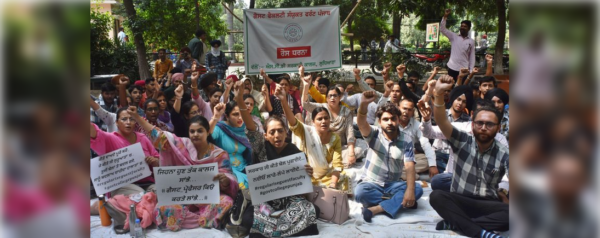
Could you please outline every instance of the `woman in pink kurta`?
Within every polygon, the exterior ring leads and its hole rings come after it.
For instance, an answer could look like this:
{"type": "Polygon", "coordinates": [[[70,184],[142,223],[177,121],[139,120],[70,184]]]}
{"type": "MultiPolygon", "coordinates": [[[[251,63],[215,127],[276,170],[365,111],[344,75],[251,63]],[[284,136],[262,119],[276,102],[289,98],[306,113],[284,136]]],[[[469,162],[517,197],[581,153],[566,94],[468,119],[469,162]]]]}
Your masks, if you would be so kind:
{"type": "MultiPolygon", "coordinates": [[[[117,111],[117,125],[118,131],[110,133],[102,131],[93,123],[91,123],[90,133],[90,148],[95,151],[99,155],[103,155],[112,151],[126,147],[136,143],[140,143],[151,171],[153,171],[153,167],[158,166],[158,160],[159,154],[146,135],[134,131],[136,122],[125,108],[122,108],[117,111]]],[[[155,181],[152,174],[147,177],[136,182],[137,184],[148,183],[154,183],[155,181]]]]}
{"type": "Polygon", "coordinates": [[[160,166],[184,166],[214,163],[218,163],[219,173],[214,179],[219,180],[220,190],[220,204],[201,204],[179,205],[157,206],[154,212],[154,216],[155,222],[160,229],[168,229],[172,231],[176,231],[182,228],[188,229],[200,227],[205,228],[217,228],[222,227],[223,217],[233,205],[233,198],[237,193],[238,188],[236,178],[232,173],[228,153],[210,142],[209,128],[210,128],[208,120],[201,116],[195,116],[190,119],[188,125],[188,131],[190,138],[178,137],[172,133],[160,129],[152,125],[135,113],[134,118],[149,134],[151,140],[155,146],[160,152],[160,166]]]}

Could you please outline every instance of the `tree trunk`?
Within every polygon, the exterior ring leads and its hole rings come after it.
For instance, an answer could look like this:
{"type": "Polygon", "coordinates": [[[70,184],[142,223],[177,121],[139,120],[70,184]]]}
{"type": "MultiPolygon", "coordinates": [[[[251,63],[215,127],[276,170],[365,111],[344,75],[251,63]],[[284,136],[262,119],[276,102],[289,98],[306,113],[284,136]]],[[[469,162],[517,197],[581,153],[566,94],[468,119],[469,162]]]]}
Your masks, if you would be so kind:
{"type": "Polygon", "coordinates": [[[200,16],[199,11],[200,13],[199,6],[199,0],[196,0],[195,5],[196,5],[195,10],[195,19],[196,27],[196,31],[200,30],[200,16]]]}
{"type": "Polygon", "coordinates": [[[506,9],[505,0],[496,0],[497,7],[498,11],[498,34],[495,48],[494,61],[494,74],[504,74],[503,65],[503,50],[505,42],[506,30],[506,9]]]}
{"type": "Polygon", "coordinates": [[[250,9],[254,9],[255,5],[255,0],[250,0],[249,10],[250,9]]]}
{"type": "MultiPolygon", "coordinates": [[[[353,33],[357,34],[352,30],[353,21],[354,17],[352,15],[348,20],[348,33],[353,33]]],[[[352,54],[353,59],[354,57],[354,36],[351,36],[350,39],[350,51],[352,54]]],[[[355,7],[358,1],[354,0],[352,2],[352,7],[351,9],[355,7]]]]}
{"type": "Polygon", "coordinates": [[[399,12],[395,12],[395,10],[392,14],[393,23],[392,24],[392,35],[399,37],[400,31],[399,33],[400,25],[400,21],[399,12]]]}
{"type": "MultiPolygon", "coordinates": [[[[234,30],[234,25],[233,14],[231,14],[228,10],[227,13],[227,21],[228,27],[230,31],[234,30]]],[[[233,33],[228,33],[228,51],[231,52],[233,51],[234,41],[233,33]]],[[[234,9],[234,5],[233,3],[229,3],[228,6],[231,11],[235,10],[234,9]]],[[[233,53],[230,54],[231,59],[235,60],[235,54],[233,53]]]]}
{"type": "Polygon", "coordinates": [[[402,14],[399,14],[398,23],[398,32],[397,39],[398,39],[400,43],[399,45],[401,46],[404,42],[402,42],[401,37],[401,33],[402,33],[401,31],[403,16],[402,14]]]}
{"type": "Polygon", "coordinates": [[[151,77],[149,63],[148,65],[146,54],[146,48],[144,42],[142,33],[136,23],[137,19],[136,15],[136,11],[133,4],[133,0],[123,0],[123,2],[128,18],[131,23],[131,30],[134,36],[134,44],[136,48],[140,79],[144,80],[147,78],[151,77]]]}

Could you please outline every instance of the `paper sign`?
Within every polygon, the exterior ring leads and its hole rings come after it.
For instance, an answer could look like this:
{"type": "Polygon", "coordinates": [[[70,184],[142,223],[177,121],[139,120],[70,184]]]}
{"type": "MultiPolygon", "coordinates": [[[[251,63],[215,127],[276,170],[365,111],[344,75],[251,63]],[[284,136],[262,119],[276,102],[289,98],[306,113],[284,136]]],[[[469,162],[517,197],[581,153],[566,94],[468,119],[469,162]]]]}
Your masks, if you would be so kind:
{"type": "Polygon", "coordinates": [[[248,179],[249,189],[253,205],[257,205],[264,202],[273,200],[274,199],[313,192],[313,188],[311,180],[304,167],[306,163],[306,158],[304,153],[299,153],[278,159],[252,165],[246,166],[246,170],[248,179]]]}
{"type": "Polygon", "coordinates": [[[92,159],[90,166],[90,175],[97,195],[98,194],[104,194],[112,191],[152,175],[149,167],[145,161],[145,155],[140,143],[135,143],[135,144],[110,152],[92,159]]]}
{"type": "Polygon", "coordinates": [[[439,22],[437,23],[431,23],[426,25],[426,42],[438,42],[439,34],[439,22]]]}
{"type": "Polygon", "coordinates": [[[339,6],[319,6],[317,7],[283,8],[271,9],[244,9],[244,36],[245,68],[247,74],[259,74],[261,67],[268,73],[298,72],[298,65],[302,64],[308,72],[312,71],[341,68],[342,63],[339,6]]]}
{"type": "MultiPolygon", "coordinates": [[[[213,182],[213,178],[218,174],[218,163],[211,163],[201,165],[183,166],[154,167],[154,173],[156,181],[156,188],[158,205],[191,204],[220,204],[220,188],[218,180],[213,182]]],[[[232,184],[232,186],[237,186],[237,184],[232,184]]]]}

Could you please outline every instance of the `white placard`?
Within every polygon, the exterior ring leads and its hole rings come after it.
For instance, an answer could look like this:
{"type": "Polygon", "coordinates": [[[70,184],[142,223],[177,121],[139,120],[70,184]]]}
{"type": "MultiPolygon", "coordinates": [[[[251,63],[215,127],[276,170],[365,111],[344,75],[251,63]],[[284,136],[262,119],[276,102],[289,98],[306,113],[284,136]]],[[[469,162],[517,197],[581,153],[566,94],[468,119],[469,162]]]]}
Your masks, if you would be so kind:
{"type": "Polygon", "coordinates": [[[90,165],[90,175],[97,195],[98,194],[104,194],[152,175],[149,167],[145,161],[145,155],[139,142],[134,144],[105,154],[92,159],[90,165]]]}
{"type": "Polygon", "coordinates": [[[297,72],[298,64],[303,64],[306,71],[324,70],[342,68],[339,6],[319,6],[317,7],[283,8],[273,9],[244,9],[244,45],[246,74],[259,74],[261,68],[270,73],[297,72]]]}
{"type": "MultiPolygon", "coordinates": [[[[154,167],[154,173],[156,181],[156,189],[158,205],[191,204],[220,204],[220,189],[218,180],[213,182],[213,178],[218,174],[218,163],[210,163],[201,165],[185,166],[154,167]]],[[[237,184],[231,184],[231,186],[237,186],[237,184]]]]}
{"type": "Polygon", "coordinates": [[[246,166],[246,171],[248,179],[249,189],[253,205],[257,205],[264,202],[279,198],[308,193],[312,192],[313,188],[310,176],[306,172],[304,166],[307,162],[304,152],[257,164],[246,166]]]}

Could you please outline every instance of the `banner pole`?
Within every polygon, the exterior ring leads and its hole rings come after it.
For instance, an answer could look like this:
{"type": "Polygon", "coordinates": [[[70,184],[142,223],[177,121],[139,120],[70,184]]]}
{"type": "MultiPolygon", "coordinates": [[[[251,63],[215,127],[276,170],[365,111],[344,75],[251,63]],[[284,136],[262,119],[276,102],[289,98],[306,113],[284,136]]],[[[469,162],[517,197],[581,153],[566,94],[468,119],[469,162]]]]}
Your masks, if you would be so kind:
{"type": "Polygon", "coordinates": [[[356,4],[351,11],[347,17],[342,23],[340,26],[340,29],[346,24],[349,19],[353,14],[358,6],[360,4],[361,0],[358,0],[356,4]]]}

